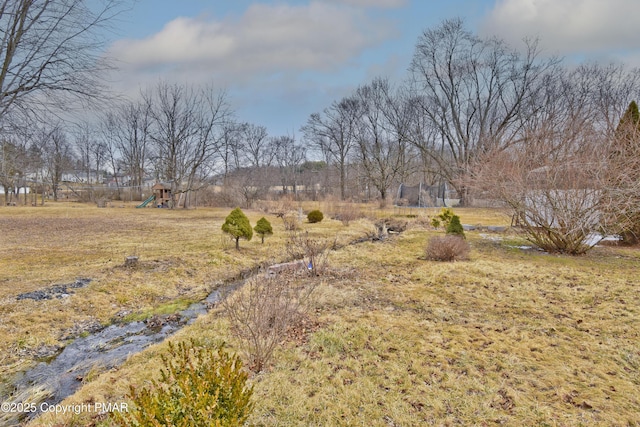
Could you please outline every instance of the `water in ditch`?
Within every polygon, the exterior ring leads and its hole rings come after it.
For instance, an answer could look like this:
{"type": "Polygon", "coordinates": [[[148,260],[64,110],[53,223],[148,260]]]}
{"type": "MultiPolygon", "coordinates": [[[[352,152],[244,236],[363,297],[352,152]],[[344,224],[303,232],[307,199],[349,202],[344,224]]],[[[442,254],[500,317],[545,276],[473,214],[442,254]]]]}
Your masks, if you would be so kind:
{"type": "MultiPolygon", "coordinates": [[[[22,404],[37,400],[36,411],[11,417],[11,414],[0,414],[0,425],[17,425],[26,418],[33,418],[37,416],[42,405],[55,405],[74,393],[81,385],[84,377],[94,369],[98,369],[103,372],[120,365],[130,356],[143,350],[150,345],[164,340],[188,324],[193,322],[198,316],[207,312],[209,308],[221,300],[221,292],[216,290],[210,293],[205,300],[192,304],[186,309],[174,315],[151,318],[145,322],[137,321],[124,324],[114,324],[87,336],[77,338],[69,344],[54,358],[49,362],[42,362],[23,374],[14,385],[14,391],[8,403],[22,404]]],[[[235,289],[243,283],[238,281],[225,289],[235,289]]]]}

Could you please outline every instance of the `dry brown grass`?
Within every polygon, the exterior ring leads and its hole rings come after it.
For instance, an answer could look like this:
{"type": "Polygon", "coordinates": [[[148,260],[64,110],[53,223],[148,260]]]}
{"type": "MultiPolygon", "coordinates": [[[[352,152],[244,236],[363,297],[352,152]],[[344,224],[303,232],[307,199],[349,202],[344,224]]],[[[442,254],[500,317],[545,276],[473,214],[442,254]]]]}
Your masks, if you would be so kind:
{"type": "MultiPolygon", "coordinates": [[[[598,248],[584,257],[556,256],[511,248],[504,242],[482,238],[479,233],[466,233],[472,248],[470,260],[453,264],[420,260],[427,239],[438,233],[411,227],[404,234],[381,243],[367,243],[346,247],[330,255],[332,272],[316,290],[316,302],[311,313],[315,327],[308,330],[306,340],[287,340],[276,350],[271,365],[254,377],[256,409],[249,422],[256,425],[404,425],[530,425],[567,426],[590,425],[621,426],[640,425],[640,353],[637,345],[640,333],[640,254],[636,248],[598,248]]],[[[123,367],[98,375],[66,402],[120,400],[130,384],[143,385],[155,371],[161,344],[131,358],[123,367]]],[[[186,254],[172,252],[182,271],[171,265],[160,276],[173,275],[167,283],[154,276],[153,269],[127,273],[154,280],[139,295],[158,296],[161,285],[190,277],[181,264],[188,264],[197,283],[219,267],[200,262],[198,254],[208,251],[188,239],[186,254]]],[[[196,337],[216,343],[223,340],[238,348],[220,311],[214,310],[177,334],[175,341],[196,337]]],[[[212,242],[208,253],[223,257],[235,270],[268,254],[252,243],[243,255],[219,249],[220,242],[212,242]]],[[[92,420],[87,416],[45,416],[32,425],[85,425],[92,420]]],[[[83,298],[96,304],[113,296],[103,279],[83,291],[83,298]],[[93,291],[103,286],[103,295],[93,291]]],[[[356,222],[345,228],[339,222],[323,222],[313,231],[327,234],[366,225],[356,222]]],[[[162,212],[159,226],[189,234],[188,220],[171,227],[171,213],[162,212]]],[[[472,220],[457,210],[463,223],[504,224],[495,213],[472,220]]],[[[198,216],[214,215],[214,211],[193,211],[195,224],[198,216]]],[[[216,212],[218,225],[224,215],[216,212]]],[[[28,328],[27,321],[14,325],[28,328]]]]}
{"type": "MultiPolygon", "coordinates": [[[[270,218],[274,226],[274,236],[263,245],[256,238],[237,252],[219,229],[230,209],[179,210],[118,208],[99,209],[92,205],[65,203],[51,204],[44,207],[0,207],[0,339],[3,344],[0,348],[0,396],[7,394],[6,385],[15,373],[35,363],[42,354],[62,347],[70,334],[82,334],[84,325],[107,324],[123,317],[144,318],[172,306],[182,306],[205,297],[213,288],[264,262],[280,261],[286,258],[285,242],[287,236],[275,217],[270,218]],[[93,279],[87,288],[76,289],[71,297],[39,301],[15,299],[19,294],[44,289],[52,285],[70,283],[81,277],[93,279]],[[138,255],[140,260],[137,268],[123,268],[124,260],[127,255],[138,255]]],[[[339,233],[345,242],[358,233],[357,227],[348,231],[337,220],[306,227],[313,236],[339,233]]],[[[255,212],[247,212],[253,225],[262,214],[255,212]]]]}
{"type": "Polygon", "coordinates": [[[559,425],[637,425],[639,418],[640,355],[636,343],[640,331],[638,255],[632,252],[621,253],[608,249],[597,249],[591,256],[580,258],[560,257],[516,251],[474,238],[472,261],[448,264],[416,260],[426,236],[424,232],[409,232],[395,242],[348,249],[341,253],[340,262],[358,270],[357,275],[328,285],[320,319],[328,326],[313,334],[308,345],[282,351],[272,372],[260,378],[256,385],[258,408],[251,421],[259,425],[559,425]]]}

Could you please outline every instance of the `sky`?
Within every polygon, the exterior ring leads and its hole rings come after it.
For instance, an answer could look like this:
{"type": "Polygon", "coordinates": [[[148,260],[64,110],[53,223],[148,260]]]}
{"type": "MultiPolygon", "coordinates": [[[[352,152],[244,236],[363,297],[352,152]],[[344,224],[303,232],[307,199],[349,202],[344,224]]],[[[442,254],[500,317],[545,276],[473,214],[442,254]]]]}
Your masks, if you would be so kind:
{"type": "Polygon", "coordinates": [[[569,61],[621,61],[631,66],[640,66],[640,27],[635,20],[640,14],[640,0],[275,0],[139,0],[116,21],[107,51],[119,68],[112,78],[114,88],[132,97],[161,80],[171,82],[212,85],[224,91],[238,121],[266,126],[270,136],[290,135],[300,139],[300,128],[311,114],[322,110],[376,77],[389,77],[391,81],[400,82],[405,78],[418,38],[423,31],[437,26],[446,19],[462,18],[470,31],[483,36],[497,36],[516,47],[524,37],[537,37],[545,55],[561,55],[569,61]]]}

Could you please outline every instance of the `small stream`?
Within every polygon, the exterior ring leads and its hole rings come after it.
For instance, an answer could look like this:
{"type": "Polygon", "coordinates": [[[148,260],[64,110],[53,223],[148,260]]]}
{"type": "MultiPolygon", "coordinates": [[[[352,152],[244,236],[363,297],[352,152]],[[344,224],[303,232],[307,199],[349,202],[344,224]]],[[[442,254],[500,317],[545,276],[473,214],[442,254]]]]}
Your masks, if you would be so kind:
{"type": "MultiPolygon", "coordinates": [[[[140,352],[150,345],[164,340],[188,324],[192,323],[199,315],[207,313],[209,308],[221,300],[221,291],[215,290],[202,301],[192,304],[186,309],[175,314],[167,316],[155,316],[145,321],[136,321],[124,324],[114,324],[85,337],[79,337],[69,344],[50,363],[42,362],[23,374],[14,385],[14,391],[8,402],[23,403],[37,401],[37,409],[43,404],[55,405],[74,393],[83,384],[83,379],[95,369],[103,372],[121,365],[129,356],[140,352]]],[[[20,419],[11,420],[1,417],[6,414],[0,414],[0,424],[19,425],[20,419]]],[[[225,286],[225,290],[234,290],[245,282],[242,280],[225,286]]],[[[24,414],[31,418],[37,417],[38,412],[24,414]]]]}

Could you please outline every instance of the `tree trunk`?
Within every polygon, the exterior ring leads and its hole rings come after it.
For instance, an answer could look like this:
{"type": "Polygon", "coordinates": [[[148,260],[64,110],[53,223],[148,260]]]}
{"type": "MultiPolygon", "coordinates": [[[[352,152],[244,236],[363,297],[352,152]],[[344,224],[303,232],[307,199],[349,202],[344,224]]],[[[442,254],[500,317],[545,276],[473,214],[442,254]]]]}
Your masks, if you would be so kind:
{"type": "Polygon", "coordinates": [[[241,249],[239,247],[239,237],[236,237],[236,250],[237,250],[241,249]]]}
{"type": "Polygon", "coordinates": [[[346,178],[345,167],[344,163],[341,163],[340,168],[340,200],[343,201],[345,200],[345,180],[346,178]]]}
{"type": "Polygon", "coordinates": [[[463,207],[467,207],[470,206],[471,202],[471,198],[470,189],[466,186],[461,186],[455,189],[457,190],[459,197],[459,206],[463,207]]]}

